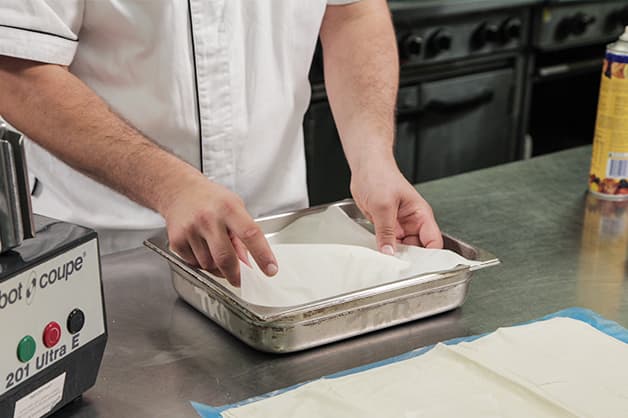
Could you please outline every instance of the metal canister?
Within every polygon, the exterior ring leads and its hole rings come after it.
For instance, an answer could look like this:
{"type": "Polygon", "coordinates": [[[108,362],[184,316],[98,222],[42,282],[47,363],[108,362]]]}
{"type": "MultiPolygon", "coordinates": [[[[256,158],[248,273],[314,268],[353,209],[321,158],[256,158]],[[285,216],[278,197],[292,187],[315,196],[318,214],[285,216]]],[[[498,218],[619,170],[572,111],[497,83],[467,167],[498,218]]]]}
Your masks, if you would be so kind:
{"type": "Polygon", "coordinates": [[[628,27],[626,27],[624,34],[615,42],[607,46],[602,73],[597,115],[589,180],[589,191],[599,197],[614,200],[628,200],[628,27]]]}

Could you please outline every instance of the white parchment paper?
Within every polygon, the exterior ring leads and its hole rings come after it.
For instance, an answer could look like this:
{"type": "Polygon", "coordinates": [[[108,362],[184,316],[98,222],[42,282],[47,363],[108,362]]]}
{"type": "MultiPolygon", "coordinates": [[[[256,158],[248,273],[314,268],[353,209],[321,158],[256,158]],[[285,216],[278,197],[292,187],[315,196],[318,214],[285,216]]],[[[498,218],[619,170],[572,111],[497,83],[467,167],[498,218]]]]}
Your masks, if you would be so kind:
{"type": "Polygon", "coordinates": [[[399,245],[395,256],[385,255],[376,250],[375,236],[350,218],[342,209],[333,206],[323,212],[302,217],[268,239],[278,261],[279,273],[271,278],[266,277],[251,258],[251,268],[241,262],[241,288],[238,294],[246,301],[265,306],[282,307],[298,305],[430,272],[448,270],[459,265],[472,265],[477,263],[448,250],[439,250],[399,245]]]}

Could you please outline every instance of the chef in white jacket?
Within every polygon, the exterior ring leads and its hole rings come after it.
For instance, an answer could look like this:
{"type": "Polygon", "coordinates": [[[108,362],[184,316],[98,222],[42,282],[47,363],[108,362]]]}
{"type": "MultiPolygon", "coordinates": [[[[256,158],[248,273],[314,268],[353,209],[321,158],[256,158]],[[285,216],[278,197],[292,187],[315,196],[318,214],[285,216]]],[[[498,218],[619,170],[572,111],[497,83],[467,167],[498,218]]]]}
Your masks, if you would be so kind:
{"type": "Polygon", "coordinates": [[[396,241],[439,248],[443,241],[429,205],[401,175],[393,158],[394,108],[398,83],[398,61],[393,28],[386,0],[4,0],[0,2],[0,115],[31,139],[28,150],[29,167],[38,184],[33,197],[34,212],[95,228],[100,234],[104,252],[137,246],[165,223],[172,248],[190,263],[221,273],[234,284],[239,284],[239,259],[245,259],[247,250],[266,274],[274,275],[279,268],[270,247],[251,217],[307,206],[302,119],[310,98],[308,72],[319,33],[323,48],[327,92],[352,173],[351,191],[359,207],[375,223],[378,246],[385,253],[394,253],[396,241]]]}

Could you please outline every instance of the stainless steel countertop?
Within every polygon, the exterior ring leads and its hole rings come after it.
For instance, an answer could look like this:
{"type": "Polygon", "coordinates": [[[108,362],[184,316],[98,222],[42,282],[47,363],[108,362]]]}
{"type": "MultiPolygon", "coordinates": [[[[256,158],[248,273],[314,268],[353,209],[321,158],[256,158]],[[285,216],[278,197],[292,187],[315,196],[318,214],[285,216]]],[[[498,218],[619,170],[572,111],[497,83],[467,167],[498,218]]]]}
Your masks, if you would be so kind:
{"type": "Polygon", "coordinates": [[[500,326],[521,323],[570,306],[587,307],[628,327],[628,293],[625,289],[628,235],[628,204],[588,201],[589,209],[585,211],[586,196],[585,191],[590,158],[590,146],[525,161],[519,162],[423,184],[418,187],[433,206],[443,230],[492,252],[501,258],[503,265],[477,272],[466,305],[455,311],[305,352],[288,355],[273,355],[257,352],[244,345],[178,299],[172,289],[167,264],[144,248],[103,258],[103,272],[110,337],[97,384],[78,401],[59,412],[58,417],[196,417],[189,401],[193,400],[213,405],[229,403],[349,368],[380,360],[417,348],[448,339],[491,331],[500,326]]]}

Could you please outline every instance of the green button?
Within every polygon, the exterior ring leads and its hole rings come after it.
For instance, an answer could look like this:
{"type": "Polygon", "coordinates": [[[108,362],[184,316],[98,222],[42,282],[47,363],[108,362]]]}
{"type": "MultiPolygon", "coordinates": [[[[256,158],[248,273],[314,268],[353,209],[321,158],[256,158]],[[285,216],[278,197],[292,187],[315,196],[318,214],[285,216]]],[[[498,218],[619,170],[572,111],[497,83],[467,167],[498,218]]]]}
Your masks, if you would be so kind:
{"type": "Polygon", "coordinates": [[[32,336],[24,336],[20,341],[18,345],[17,352],[18,359],[22,362],[25,363],[31,360],[35,354],[36,348],[36,343],[32,336]]]}

